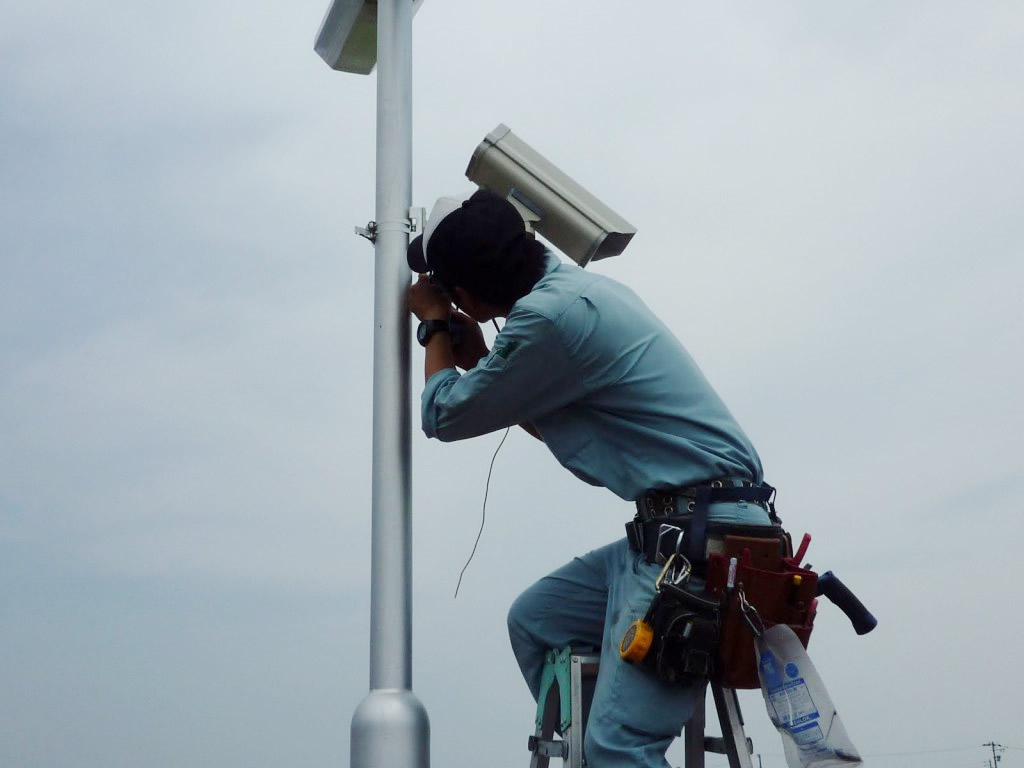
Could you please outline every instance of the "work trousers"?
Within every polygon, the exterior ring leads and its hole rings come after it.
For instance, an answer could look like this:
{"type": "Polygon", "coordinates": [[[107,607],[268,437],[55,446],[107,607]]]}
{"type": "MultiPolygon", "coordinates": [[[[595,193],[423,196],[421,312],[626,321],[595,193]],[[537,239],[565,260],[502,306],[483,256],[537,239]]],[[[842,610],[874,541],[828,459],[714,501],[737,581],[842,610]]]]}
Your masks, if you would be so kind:
{"type": "MultiPolygon", "coordinates": [[[[620,660],[617,646],[632,621],[643,617],[655,593],[654,582],[662,567],[649,563],[623,539],[578,557],[534,584],[515,600],[508,614],[508,624],[512,648],[531,693],[537,700],[546,651],[567,646],[600,648],[600,664],[584,742],[584,752],[589,768],[636,766],[663,768],[669,765],[665,757],[666,750],[692,716],[695,706],[703,706],[703,685],[684,686],[667,684],[645,668],[620,660]]],[[[767,513],[759,506],[742,503],[711,505],[709,520],[746,524],[769,524],[767,513]]]]}

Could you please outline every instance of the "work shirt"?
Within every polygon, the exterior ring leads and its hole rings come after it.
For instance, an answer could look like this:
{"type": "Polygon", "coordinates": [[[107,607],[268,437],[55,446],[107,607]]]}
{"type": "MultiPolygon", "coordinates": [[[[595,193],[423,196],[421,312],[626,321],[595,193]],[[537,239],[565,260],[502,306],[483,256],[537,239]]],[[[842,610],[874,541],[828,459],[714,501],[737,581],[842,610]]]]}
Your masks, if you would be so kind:
{"type": "Polygon", "coordinates": [[[526,421],[532,422],[557,460],[583,481],[607,488],[625,500],[636,500],[645,490],[687,487],[725,477],[762,481],[761,462],[751,443],[680,342],[629,288],[611,279],[563,262],[548,252],[545,273],[529,294],[516,301],[489,354],[474,368],[462,374],[452,367],[432,374],[422,394],[422,426],[426,435],[445,441],[465,439],[526,421]]]}

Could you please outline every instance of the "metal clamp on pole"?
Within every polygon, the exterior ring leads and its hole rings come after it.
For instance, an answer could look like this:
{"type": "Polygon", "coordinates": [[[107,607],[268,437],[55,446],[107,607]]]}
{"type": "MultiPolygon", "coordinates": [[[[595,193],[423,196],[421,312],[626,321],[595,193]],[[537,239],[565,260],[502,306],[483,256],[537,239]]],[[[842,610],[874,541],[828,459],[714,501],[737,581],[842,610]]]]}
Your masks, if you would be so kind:
{"type": "Polygon", "coordinates": [[[409,215],[405,220],[392,222],[383,222],[379,223],[371,220],[365,227],[354,227],[355,234],[375,244],[378,232],[391,231],[398,231],[413,235],[422,233],[426,217],[426,209],[422,207],[411,207],[409,211],[409,215]]]}

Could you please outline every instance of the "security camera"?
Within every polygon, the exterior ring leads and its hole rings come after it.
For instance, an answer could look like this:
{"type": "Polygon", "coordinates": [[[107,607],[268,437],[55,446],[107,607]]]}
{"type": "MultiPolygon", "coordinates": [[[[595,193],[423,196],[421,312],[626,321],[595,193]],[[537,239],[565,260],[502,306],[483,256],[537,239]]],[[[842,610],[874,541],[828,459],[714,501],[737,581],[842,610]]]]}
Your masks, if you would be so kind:
{"type": "Polygon", "coordinates": [[[465,175],[477,185],[505,197],[519,210],[528,228],[539,233],[582,267],[591,261],[621,254],[636,232],[635,228],[517,136],[504,123],[487,135],[474,152],[465,175]]]}

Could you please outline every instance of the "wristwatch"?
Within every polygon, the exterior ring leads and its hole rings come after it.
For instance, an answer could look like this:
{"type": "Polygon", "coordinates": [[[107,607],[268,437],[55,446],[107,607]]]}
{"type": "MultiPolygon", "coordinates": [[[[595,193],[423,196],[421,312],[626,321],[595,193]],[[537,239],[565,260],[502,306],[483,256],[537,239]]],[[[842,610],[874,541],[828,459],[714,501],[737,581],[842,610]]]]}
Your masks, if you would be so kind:
{"type": "Polygon", "coordinates": [[[443,319],[433,319],[431,320],[421,321],[418,326],[416,334],[417,340],[421,346],[426,347],[429,341],[434,334],[440,331],[451,333],[450,321],[443,319]]]}

